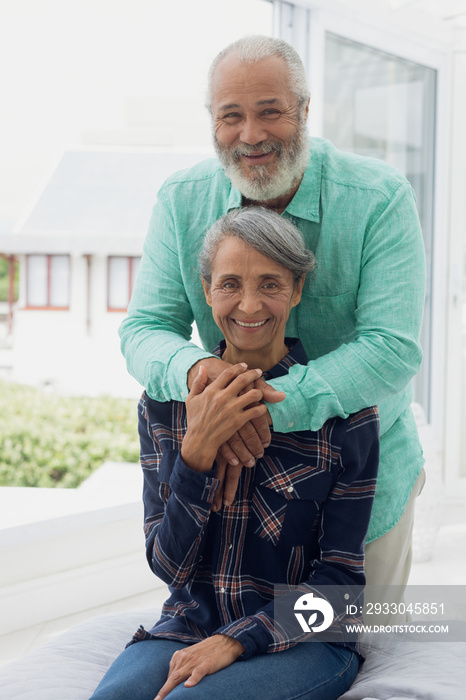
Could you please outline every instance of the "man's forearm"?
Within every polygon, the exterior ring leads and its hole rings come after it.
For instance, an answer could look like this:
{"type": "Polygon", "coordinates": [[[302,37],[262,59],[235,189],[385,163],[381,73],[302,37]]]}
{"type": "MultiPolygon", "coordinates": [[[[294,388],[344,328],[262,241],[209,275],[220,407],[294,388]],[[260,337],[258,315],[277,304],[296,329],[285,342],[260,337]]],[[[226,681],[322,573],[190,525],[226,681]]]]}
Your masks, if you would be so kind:
{"type": "Polygon", "coordinates": [[[184,401],[188,393],[186,379],[188,370],[195,362],[211,355],[189,341],[192,332],[193,312],[184,284],[176,241],[176,233],[171,204],[162,191],[153,212],[144,247],[144,251],[127,316],[120,327],[121,348],[126,360],[129,373],[137,379],[151,397],[163,401],[171,399],[184,401]]]}
{"type": "Polygon", "coordinates": [[[121,348],[126,360],[128,371],[147,391],[150,397],[162,401],[173,400],[184,401],[188,395],[187,377],[189,369],[199,360],[212,357],[212,355],[173,332],[158,329],[152,327],[136,318],[129,317],[123,321],[120,328],[121,348]]]}
{"type": "MultiPolygon", "coordinates": [[[[393,367],[393,377],[381,367],[370,363],[372,353],[359,355],[357,351],[357,343],[342,346],[335,351],[312,362],[306,366],[296,365],[291,368],[289,374],[269,382],[275,389],[285,392],[287,398],[282,403],[268,406],[275,431],[286,432],[310,429],[318,431],[328,419],[335,416],[345,417],[368,406],[377,405],[381,408],[381,435],[387,430],[398,416],[410,403],[411,392],[406,390],[406,386],[418,370],[421,356],[420,351],[414,354],[412,363],[405,363],[397,370],[393,367]],[[402,396],[403,388],[406,395],[406,401],[402,396]]],[[[377,356],[377,349],[372,352],[377,356]]]]}

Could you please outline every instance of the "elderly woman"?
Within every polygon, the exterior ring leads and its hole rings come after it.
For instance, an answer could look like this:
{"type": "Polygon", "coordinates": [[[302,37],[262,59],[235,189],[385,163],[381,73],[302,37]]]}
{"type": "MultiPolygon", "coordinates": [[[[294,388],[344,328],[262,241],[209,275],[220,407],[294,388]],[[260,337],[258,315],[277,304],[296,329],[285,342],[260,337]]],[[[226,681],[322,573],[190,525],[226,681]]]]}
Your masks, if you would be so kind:
{"type": "MultiPolygon", "coordinates": [[[[220,700],[257,698],[335,700],[352,684],[361,660],[355,641],[303,642],[311,636],[310,627],[293,634],[274,620],[274,595],[278,586],[299,587],[299,594],[332,584],[345,592],[364,585],[363,551],[375,487],[378,458],[378,421],[376,409],[370,408],[347,418],[332,418],[318,432],[275,433],[263,456],[253,467],[242,470],[235,501],[230,506],[214,507],[222,469],[219,447],[244,425],[267,412],[258,378],[270,379],[287,373],[292,364],[308,362],[299,339],[284,336],[290,310],[300,302],[306,274],[315,266],[313,255],[305,249],[300,233],[287,219],[262,208],[247,208],[226,213],[207,233],[200,258],[204,295],[224,339],[213,352],[231,365],[210,385],[202,366],[185,403],[155,401],[145,394],[141,400],[139,425],[144,486],[146,553],[152,571],[169,585],[170,596],[163,607],[162,616],[149,632],[141,627],[98,686],[92,700],[143,700],[216,698],[220,700]]],[[[292,603],[288,614],[294,620],[292,603]]]]}

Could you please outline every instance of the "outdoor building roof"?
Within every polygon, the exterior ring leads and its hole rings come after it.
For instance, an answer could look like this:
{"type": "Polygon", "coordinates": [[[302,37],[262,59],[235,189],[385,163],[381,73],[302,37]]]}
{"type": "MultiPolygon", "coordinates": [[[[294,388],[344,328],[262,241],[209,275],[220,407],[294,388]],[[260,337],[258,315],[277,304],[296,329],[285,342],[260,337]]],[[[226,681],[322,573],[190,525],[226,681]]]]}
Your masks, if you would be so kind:
{"type": "Polygon", "coordinates": [[[164,180],[173,172],[193,165],[212,154],[193,152],[152,152],[70,150],[63,154],[56,168],[38,196],[28,208],[16,226],[13,234],[0,236],[0,253],[59,253],[92,254],[97,252],[126,255],[140,254],[157,192],[164,180]]]}

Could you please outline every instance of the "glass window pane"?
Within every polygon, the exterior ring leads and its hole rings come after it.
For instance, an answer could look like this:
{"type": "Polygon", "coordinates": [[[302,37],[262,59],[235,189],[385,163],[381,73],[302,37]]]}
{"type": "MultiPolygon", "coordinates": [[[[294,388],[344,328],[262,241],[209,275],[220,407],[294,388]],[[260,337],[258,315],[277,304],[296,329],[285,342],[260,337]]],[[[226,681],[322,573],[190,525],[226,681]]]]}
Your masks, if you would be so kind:
{"type": "Polygon", "coordinates": [[[135,257],[131,258],[131,294],[132,294],[137,276],[139,269],[141,261],[141,257],[135,257]]]}
{"type": "Polygon", "coordinates": [[[50,306],[54,307],[69,308],[69,289],[70,273],[69,256],[65,255],[55,255],[50,257],[50,297],[49,302],[50,306]]]}
{"type": "Polygon", "coordinates": [[[109,262],[108,304],[109,309],[126,309],[129,301],[130,273],[130,260],[126,257],[110,257],[109,262]]]}
{"type": "Polygon", "coordinates": [[[423,231],[427,260],[427,297],[421,341],[424,353],[423,368],[415,380],[415,399],[422,404],[427,415],[429,414],[429,397],[430,365],[432,257],[436,79],[435,70],[327,32],[325,44],[325,85],[324,136],[333,142],[338,148],[385,160],[402,172],[411,183],[416,193],[419,214],[423,231]]]}
{"type": "Polygon", "coordinates": [[[44,307],[48,305],[48,292],[47,288],[48,282],[48,264],[46,255],[29,255],[27,258],[27,306],[44,307]]]}

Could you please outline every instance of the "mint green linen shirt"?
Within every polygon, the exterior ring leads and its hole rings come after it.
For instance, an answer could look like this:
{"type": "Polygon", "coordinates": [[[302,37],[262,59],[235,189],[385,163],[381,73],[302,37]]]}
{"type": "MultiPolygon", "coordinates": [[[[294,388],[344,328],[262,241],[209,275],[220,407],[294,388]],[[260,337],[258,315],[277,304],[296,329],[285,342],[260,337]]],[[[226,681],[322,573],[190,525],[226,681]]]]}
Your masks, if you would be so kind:
{"type": "MultiPolygon", "coordinates": [[[[381,423],[381,450],[378,482],[367,542],[379,537],[393,527],[400,518],[424,461],[411,408],[412,393],[410,381],[419,368],[421,360],[419,337],[424,301],[425,267],[423,243],[412,188],[403,176],[381,161],[338,151],[329,141],[312,138],[310,160],[298,190],[284,213],[300,230],[317,260],[316,271],[306,278],[301,303],[291,311],[285,335],[300,338],[310,359],[308,366],[295,365],[287,375],[269,382],[287,395],[285,401],[269,406],[275,432],[319,430],[329,417],[345,417],[368,406],[378,405],[381,423]]],[[[170,176],[159,192],[145,243],[143,257],[127,317],[119,329],[128,370],[155,400],[184,400],[187,395],[187,371],[196,361],[208,357],[222,336],[205,301],[197,262],[205,232],[224,212],[242,206],[242,195],[231,184],[216,158],[170,176]],[[205,351],[189,342],[195,320],[205,351]]]]}

